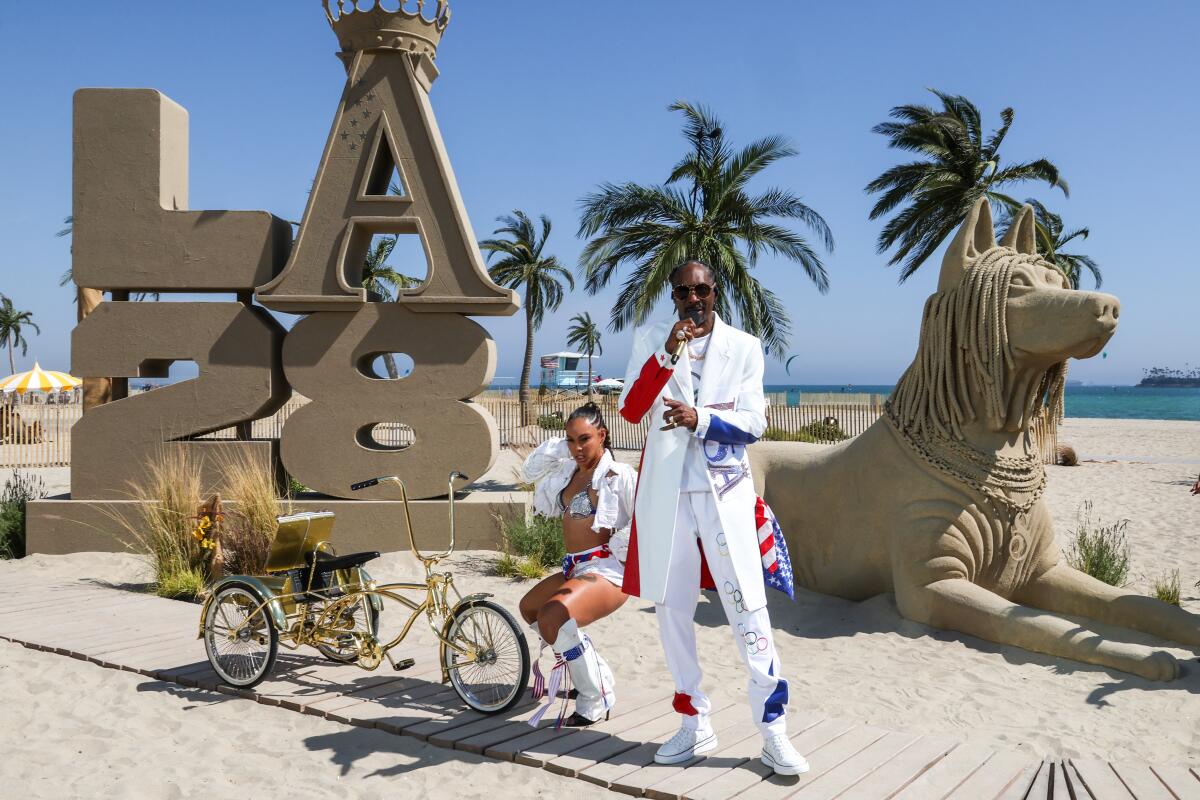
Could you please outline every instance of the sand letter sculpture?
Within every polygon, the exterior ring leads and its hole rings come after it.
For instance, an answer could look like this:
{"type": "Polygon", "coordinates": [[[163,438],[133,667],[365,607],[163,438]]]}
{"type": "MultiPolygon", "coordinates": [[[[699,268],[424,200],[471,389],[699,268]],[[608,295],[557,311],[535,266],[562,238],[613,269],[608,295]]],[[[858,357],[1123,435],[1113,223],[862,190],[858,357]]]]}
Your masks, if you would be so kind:
{"type": "Polygon", "coordinates": [[[779,517],[788,538],[797,582],[810,589],[856,600],[894,591],[900,612],[911,620],[1061,657],[1092,663],[1157,680],[1178,678],[1180,665],[1169,651],[1108,639],[1059,615],[1068,614],[1136,630],[1190,646],[1200,646],[1200,617],[1154,599],[1103,583],[1066,565],[1043,496],[1046,477],[1029,427],[1037,412],[1060,414],[1067,358],[1091,358],[1100,352],[1116,329],[1120,303],[1111,295],[1069,289],[1061,273],[1035,253],[1033,209],[1026,205],[998,247],[987,199],[978,200],[951,244],[942,265],[938,288],[925,305],[917,355],[886,404],[886,414],[859,437],[832,448],[791,444],[760,444],[750,449],[760,491],[779,517]]]}
{"type": "MultiPolygon", "coordinates": [[[[499,444],[495,423],[485,410],[468,401],[487,386],[495,370],[495,343],[467,314],[511,314],[518,308],[515,294],[489,280],[434,117],[428,91],[438,75],[433,58],[451,15],[446,0],[387,11],[375,3],[324,0],[325,14],[339,42],[347,79],[295,242],[288,222],[265,212],[188,210],[188,115],[184,108],[152,89],[84,89],[76,93],[74,113],[74,271],[79,285],[109,289],[115,302],[102,302],[72,332],[72,370],[80,376],[114,379],[114,401],[89,409],[73,430],[72,501],[118,500],[129,497],[130,485],[164,449],[187,448],[204,464],[209,485],[217,489],[216,467],[238,449],[270,461],[280,458],[288,473],[309,488],[336,497],[348,497],[350,481],[378,475],[399,474],[415,499],[445,495],[447,474],[452,468],[479,477],[493,464],[499,444]],[[361,285],[362,266],[373,237],[382,233],[419,236],[428,272],[421,284],[403,291],[396,302],[369,302],[361,285]],[[312,401],[287,418],[279,442],[252,439],[250,423],[276,412],[295,391],[312,401]],[[127,396],[127,378],[165,376],[173,361],[194,360],[200,375],[145,394],[127,396]],[[227,302],[128,302],[130,292],[230,293],[227,302]],[[384,353],[406,353],[413,360],[412,374],[390,381],[371,366],[384,353]],[[378,423],[400,423],[411,431],[410,441],[388,447],[371,436],[378,423]],[[304,316],[287,332],[265,308],[304,316]],[[234,426],[238,439],[202,438],[234,426]]],[[[355,499],[394,499],[384,486],[357,493],[355,499]]]]}

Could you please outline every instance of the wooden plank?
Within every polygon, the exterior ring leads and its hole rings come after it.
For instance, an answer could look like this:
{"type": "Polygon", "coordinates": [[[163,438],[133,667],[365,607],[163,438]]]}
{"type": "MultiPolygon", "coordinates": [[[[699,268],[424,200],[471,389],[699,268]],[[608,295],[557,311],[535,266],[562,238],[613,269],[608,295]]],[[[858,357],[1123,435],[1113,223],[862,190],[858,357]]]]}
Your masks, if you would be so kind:
{"type": "Polygon", "coordinates": [[[1128,800],[1133,797],[1106,762],[1096,759],[1072,759],[1068,762],[1095,800],[1128,800]]]}
{"type": "Polygon", "coordinates": [[[994,751],[986,747],[975,745],[961,745],[953,750],[892,798],[892,800],[923,800],[946,797],[957,787],[994,755],[994,751]]]}
{"type": "Polygon", "coordinates": [[[893,795],[915,780],[937,762],[947,755],[957,744],[950,737],[921,737],[909,747],[849,788],[840,796],[839,800],[873,800],[893,795]]]}
{"type": "Polygon", "coordinates": [[[1166,786],[1147,764],[1119,764],[1114,762],[1109,765],[1132,796],[1140,800],[1176,800],[1175,796],[1169,791],[1166,786]]]}
{"type": "MultiPolygon", "coordinates": [[[[648,788],[646,796],[663,800],[677,800],[695,788],[705,784],[753,759],[757,759],[761,751],[762,741],[757,725],[751,724],[746,735],[739,735],[740,726],[734,726],[729,735],[722,736],[720,746],[691,765],[670,777],[648,788]]],[[[788,722],[793,740],[802,733],[814,727],[827,719],[822,714],[810,712],[793,712],[788,714],[788,722]]]]}
{"type": "Polygon", "coordinates": [[[1151,764],[1150,768],[1169,789],[1178,800],[1200,800],[1200,777],[1185,767],[1165,767],[1151,764]]]}
{"type": "MultiPolygon", "coordinates": [[[[685,766],[683,765],[664,765],[653,762],[653,754],[650,762],[612,782],[609,788],[617,791],[635,796],[642,796],[648,787],[659,782],[685,766]]],[[[736,702],[710,716],[711,724],[718,737],[718,749],[722,739],[733,734],[736,725],[755,731],[755,727],[749,719],[749,710],[744,702],[736,702]]],[[[703,756],[692,759],[684,764],[697,763],[703,756]]],[[[678,723],[669,733],[678,730],[678,723]]],[[[737,735],[740,740],[746,735],[737,735]]]]}
{"type": "Polygon", "coordinates": [[[1064,761],[1056,765],[1055,775],[1054,800],[1093,800],[1093,796],[1087,789],[1072,766],[1064,761]]]}
{"type": "Polygon", "coordinates": [[[751,800],[777,800],[788,797],[818,781],[847,761],[873,745],[887,735],[887,731],[870,726],[858,726],[805,756],[810,764],[810,771],[797,776],[784,776],[769,774],[765,779],[738,796],[751,800]]]}
{"type": "MultiPolygon", "coordinates": [[[[760,761],[761,742],[759,742],[750,757],[742,764],[689,791],[686,796],[698,800],[722,800],[739,794],[762,782],[768,776],[773,775],[773,771],[760,761]]],[[[790,737],[795,748],[806,757],[821,747],[854,729],[856,724],[845,720],[827,719],[790,737]]]]}
{"type": "Polygon", "coordinates": [[[541,766],[550,761],[612,735],[618,734],[657,718],[669,715],[676,716],[667,699],[660,696],[660,700],[614,717],[609,721],[587,729],[555,730],[552,722],[543,722],[543,726],[524,735],[486,748],[485,754],[493,757],[508,759],[532,766],[541,766]]]}
{"type": "Polygon", "coordinates": [[[484,715],[464,724],[427,734],[427,739],[432,745],[456,749],[458,742],[509,725],[529,715],[536,705],[531,699],[519,703],[504,714],[484,715]]]}
{"type": "MultiPolygon", "coordinates": [[[[626,720],[619,724],[599,730],[605,737],[546,762],[543,768],[558,774],[573,776],[597,763],[607,760],[636,747],[650,737],[657,735],[661,727],[675,725],[671,730],[677,730],[680,723],[680,716],[672,712],[669,707],[661,701],[641,712],[636,721],[626,720]]],[[[654,695],[645,698],[651,702],[654,695]]]]}
{"type": "Polygon", "coordinates": [[[812,780],[793,796],[807,800],[831,800],[842,795],[849,788],[856,785],[920,740],[920,736],[913,734],[893,732],[886,734],[865,748],[828,771],[812,780]]]}
{"type": "Polygon", "coordinates": [[[948,797],[966,800],[992,800],[1008,790],[1014,784],[1020,782],[1026,789],[1039,764],[1033,756],[1012,752],[998,752],[957,787],[948,797]]]}
{"type": "Polygon", "coordinates": [[[1047,759],[1038,764],[1036,770],[1029,781],[1025,782],[1023,778],[1015,782],[1005,793],[1000,796],[999,800],[1048,800],[1051,796],[1052,777],[1054,766],[1053,762],[1047,759]]]}

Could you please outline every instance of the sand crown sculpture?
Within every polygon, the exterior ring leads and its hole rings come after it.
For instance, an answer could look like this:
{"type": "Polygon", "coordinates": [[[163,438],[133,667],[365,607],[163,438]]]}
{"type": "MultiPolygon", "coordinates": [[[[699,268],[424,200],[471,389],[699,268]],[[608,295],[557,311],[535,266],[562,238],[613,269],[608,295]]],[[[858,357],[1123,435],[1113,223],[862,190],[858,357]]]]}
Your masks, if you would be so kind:
{"type": "MultiPolygon", "coordinates": [[[[74,99],[74,274],[77,285],[111,290],[116,301],[101,303],[72,333],[72,371],[79,376],[114,377],[114,401],[88,409],[73,430],[71,499],[89,501],[128,498],[129,485],[163,449],[188,448],[203,459],[210,485],[219,486],[215,469],[235,451],[283,464],[289,474],[315,491],[346,498],[350,481],[378,475],[400,474],[413,498],[444,496],[447,473],[454,468],[476,477],[489,470],[498,450],[497,428],[487,411],[467,401],[489,385],[495,366],[495,345],[483,328],[465,315],[511,315],[518,307],[515,294],[492,283],[484,266],[441,138],[428,93],[438,74],[433,58],[451,16],[447,1],[406,3],[391,12],[377,4],[324,0],[325,15],[339,41],[347,78],[296,239],[287,222],[263,211],[188,211],[188,116],[184,108],[151,89],[82,89],[74,99]],[[373,235],[395,233],[419,236],[429,273],[418,287],[401,291],[397,302],[368,302],[359,278],[373,235]],[[312,401],[288,417],[279,441],[251,441],[249,423],[273,415],[295,390],[312,401]],[[163,376],[175,360],[195,360],[200,376],[136,396],[126,396],[127,378],[163,376]],[[235,293],[237,302],[127,302],[130,291],[235,293]],[[414,361],[410,376],[383,381],[370,364],[383,353],[407,353],[414,361]],[[398,421],[412,429],[414,442],[403,448],[383,446],[370,436],[374,424],[398,421]],[[303,316],[289,332],[252,300],[274,310],[303,316]],[[236,425],[239,441],[194,439],[236,425]],[[388,193],[392,182],[403,187],[400,197],[388,193]]],[[[395,499],[381,486],[354,494],[357,499],[395,499]]]]}
{"type": "Polygon", "coordinates": [[[1192,647],[1200,646],[1200,616],[1124,589],[1112,587],[1066,565],[1043,499],[1045,476],[1029,426],[1037,413],[1060,414],[1066,359],[1096,356],[1114,332],[1120,304],[1112,295],[1068,289],[1060,272],[1036,255],[1033,210],[1026,205],[997,247],[988,200],[980,198],[947,250],[937,290],[925,306],[917,355],[887,403],[885,415],[860,436],[834,447],[761,442],[750,449],[757,488],[776,512],[788,540],[796,581],[806,588],[855,600],[894,591],[899,612],[915,621],[1045,653],[1096,664],[1160,681],[1178,677],[1181,666],[1169,651],[1106,638],[1060,615],[1068,614],[1147,633],[1192,647]]]}

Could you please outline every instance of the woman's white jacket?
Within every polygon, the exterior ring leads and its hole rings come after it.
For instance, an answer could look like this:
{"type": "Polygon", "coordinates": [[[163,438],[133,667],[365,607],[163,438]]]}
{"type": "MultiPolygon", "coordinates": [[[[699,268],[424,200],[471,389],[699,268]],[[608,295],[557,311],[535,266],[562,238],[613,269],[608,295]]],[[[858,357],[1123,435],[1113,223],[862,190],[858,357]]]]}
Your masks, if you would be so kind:
{"type": "MultiPolygon", "coordinates": [[[[633,516],[637,477],[635,469],[614,459],[606,449],[594,471],[591,486],[597,492],[597,509],[592,527],[594,531],[611,528],[610,550],[623,562],[627,554],[630,528],[633,516]]],[[[559,498],[575,471],[577,464],[571,456],[565,438],[555,438],[543,442],[524,461],[521,471],[525,480],[534,484],[533,507],[535,513],[549,517],[556,517],[562,514],[559,498]]]]}

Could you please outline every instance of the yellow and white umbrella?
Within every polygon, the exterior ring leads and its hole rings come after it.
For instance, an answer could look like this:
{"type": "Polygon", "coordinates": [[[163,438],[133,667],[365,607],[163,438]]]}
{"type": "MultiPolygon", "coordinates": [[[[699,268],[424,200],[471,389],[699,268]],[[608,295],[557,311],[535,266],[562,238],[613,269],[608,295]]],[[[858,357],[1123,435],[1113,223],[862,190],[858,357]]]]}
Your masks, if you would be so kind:
{"type": "Polygon", "coordinates": [[[64,372],[50,371],[43,370],[35,361],[34,369],[24,372],[15,374],[0,381],[0,391],[7,393],[11,392],[24,393],[30,391],[57,391],[63,389],[69,389],[80,385],[82,381],[64,372]]]}

